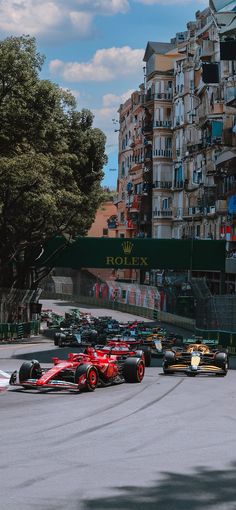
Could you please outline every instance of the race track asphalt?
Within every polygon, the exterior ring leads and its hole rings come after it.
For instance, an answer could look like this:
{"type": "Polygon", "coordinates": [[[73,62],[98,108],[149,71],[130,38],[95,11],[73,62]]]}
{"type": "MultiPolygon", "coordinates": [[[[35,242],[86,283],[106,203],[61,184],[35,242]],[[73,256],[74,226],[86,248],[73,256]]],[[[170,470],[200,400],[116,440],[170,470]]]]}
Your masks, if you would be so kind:
{"type": "MultiPolygon", "coordinates": [[[[235,432],[236,416],[235,404],[236,370],[230,370],[225,378],[212,376],[191,378],[179,375],[163,376],[159,360],[155,360],[152,366],[147,368],[142,384],[123,384],[106,388],[98,388],[92,393],[81,393],[50,391],[40,393],[12,388],[0,396],[1,440],[0,445],[0,510],[210,510],[236,510],[236,436],[235,432]]],[[[36,339],[31,345],[0,346],[0,369],[11,372],[14,368],[18,368],[25,358],[39,358],[47,360],[57,350],[49,339],[38,343],[36,339]]],[[[66,350],[61,349],[61,356],[66,355],[66,350]]]]}

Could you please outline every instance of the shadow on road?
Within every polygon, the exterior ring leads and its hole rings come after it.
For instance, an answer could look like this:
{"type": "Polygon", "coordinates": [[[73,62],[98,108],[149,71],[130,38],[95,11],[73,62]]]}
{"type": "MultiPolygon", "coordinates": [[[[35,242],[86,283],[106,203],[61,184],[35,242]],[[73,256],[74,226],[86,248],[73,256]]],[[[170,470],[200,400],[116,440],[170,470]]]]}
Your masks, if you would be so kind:
{"type": "Polygon", "coordinates": [[[125,486],[120,488],[114,488],[121,493],[111,498],[104,498],[83,502],[83,510],[236,510],[236,487],[235,483],[236,475],[236,461],[229,469],[214,471],[203,467],[197,468],[195,472],[190,474],[163,473],[163,480],[158,482],[156,486],[148,487],[125,486]]]}

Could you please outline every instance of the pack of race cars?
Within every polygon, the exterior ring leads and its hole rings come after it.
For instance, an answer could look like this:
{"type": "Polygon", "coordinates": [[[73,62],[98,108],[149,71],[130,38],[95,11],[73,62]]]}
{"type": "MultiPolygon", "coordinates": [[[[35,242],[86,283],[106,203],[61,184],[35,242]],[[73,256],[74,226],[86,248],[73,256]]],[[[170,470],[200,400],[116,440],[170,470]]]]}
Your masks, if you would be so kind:
{"type": "Polygon", "coordinates": [[[76,307],[62,317],[52,314],[50,310],[43,311],[43,320],[47,321],[48,329],[53,333],[54,345],[58,347],[75,347],[78,352],[69,353],[66,359],[52,358],[53,363],[50,368],[45,368],[36,360],[24,361],[19,370],[14,371],[11,375],[0,372],[0,392],[2,386],[5,390],[8,385],[40,390],[54,389],[84,391],[93,391],[99,386],[108,386],[120,383],[141,383],[145,373],[145,367],[150,367],[153,357],[162,357],[163,375],[174,374],[183,374],[189,376],[212,374],[223,377],[227,374],[229,366],[229,360],[227,352],[218,348],[218,341],[196,337],[185,339],[179,335],[167,333],[165,329],[155,324],[136,321],[125,323],[121,323],[109,316],[105,317],[94,317],[89,314],[82,314],[76,307]]]}

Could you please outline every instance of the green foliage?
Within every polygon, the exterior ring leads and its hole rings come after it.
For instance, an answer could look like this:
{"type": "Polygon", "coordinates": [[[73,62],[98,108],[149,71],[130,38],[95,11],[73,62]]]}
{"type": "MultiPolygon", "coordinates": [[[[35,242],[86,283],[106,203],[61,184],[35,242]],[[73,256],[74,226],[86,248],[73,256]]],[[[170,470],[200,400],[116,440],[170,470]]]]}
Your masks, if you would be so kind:
{"type": "Polygon", "coordinates": [[[103,167],[107,160],[105,153],[105,135],[98,129],[93,128],[93,114],[88,110],[76,111],[76,100],[71,93],[63,90],[49,81],[39,79],[39,73],[45,58],[36,52],[35,39],[23,36],[8,38],[0,42],[0,236],[1,240],[0,251],[0,286],[8,287],[12,285],[23,288],[37,285],[34,275],[34,265],[43,243],[55,235],[64,235],[68,241],[78,236],[84,236],[90,227],[102,198],[101,182],[103,175],[103,167]]]}

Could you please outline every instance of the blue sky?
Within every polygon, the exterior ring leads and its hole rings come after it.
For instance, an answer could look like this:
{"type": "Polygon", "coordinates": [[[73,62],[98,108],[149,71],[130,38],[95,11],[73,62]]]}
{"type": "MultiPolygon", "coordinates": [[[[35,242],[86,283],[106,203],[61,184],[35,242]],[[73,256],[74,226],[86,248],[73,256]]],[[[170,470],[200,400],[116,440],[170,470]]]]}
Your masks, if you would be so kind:
{"type": "Polygon", "coordinates": [[[70,89],[78,100],[78,109],[89,108],[95,115],[94,126],[101,128],[107,136],[107,153],[109,161],[105,170],[104,186],[116,188],[117,172],[117,148],[118,134],[111,119],[118,119],[117,109],[139,85],[143,80],[143,57],[147,41],[169,41],[177,32],[186,30],[186,22],[195,19],[195,11],[204,9],[208,4],[208,0],[0,0],[0,38],[16,35],[29,34],[36,37],[38,50],[47,57],[43,69],[42,78],[50,79],[64,88],[70,89]]]}

